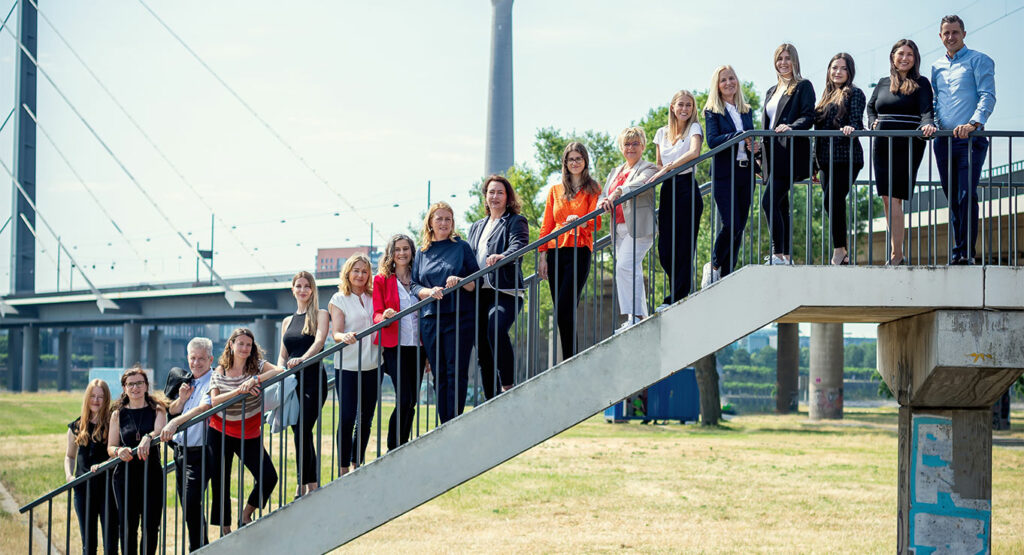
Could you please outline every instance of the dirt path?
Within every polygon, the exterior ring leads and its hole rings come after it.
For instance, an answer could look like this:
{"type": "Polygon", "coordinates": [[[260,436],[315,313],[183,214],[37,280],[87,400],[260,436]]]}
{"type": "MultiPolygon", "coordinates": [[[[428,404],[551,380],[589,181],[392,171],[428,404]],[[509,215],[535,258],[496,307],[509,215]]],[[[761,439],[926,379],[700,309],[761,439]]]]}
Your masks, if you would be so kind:
{"type": "MultiPolygon", "coordinates": [[[[24,529],[28,527],[28,517],[19,513],[19,507],[2,482],[0,482],[0,507],[3,511],[13,515],[13,518],[20,522],[24,529]]],[[[33,547],[40,546],[45,546],[47,543],[47,538],[44,532],[34,526],[32,530],[33,538],[33,547]]],[[[62,554],[55,546],[50,546],[50,553],[62,554]]]]}

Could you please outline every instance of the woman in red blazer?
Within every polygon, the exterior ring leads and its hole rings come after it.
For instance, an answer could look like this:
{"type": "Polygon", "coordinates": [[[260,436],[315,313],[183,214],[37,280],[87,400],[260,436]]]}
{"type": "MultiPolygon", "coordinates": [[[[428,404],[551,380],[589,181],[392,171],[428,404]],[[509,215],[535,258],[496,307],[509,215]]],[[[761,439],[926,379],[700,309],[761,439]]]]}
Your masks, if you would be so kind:
{"type": "MultiPolygon", "coordinates": [[[[427,361],[426,353],[421,344],[419,335],[418,312],[413,312],[382,329],[375,340],[383,347],[384,372],[390,377],[396,392],[396,406],[389,420],[387,446],[390,450],[408,441],[414,418],[421,378],[427,361]]],[[[373,323],[379,323],[392,317],[419,302],[418,297],[411,293],[411,270],[415,249],[413,239],[403,234],[395,234],[388,242],[383,256],[379,261],[377,274],[373,279],[373,323]]]]}

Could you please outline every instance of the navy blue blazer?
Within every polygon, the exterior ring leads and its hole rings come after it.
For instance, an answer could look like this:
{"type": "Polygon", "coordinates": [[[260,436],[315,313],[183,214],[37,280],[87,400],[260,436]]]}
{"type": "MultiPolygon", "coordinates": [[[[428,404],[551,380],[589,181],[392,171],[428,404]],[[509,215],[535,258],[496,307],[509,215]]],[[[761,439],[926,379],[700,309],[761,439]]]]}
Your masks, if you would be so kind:
{"type": "MultiPolygon", "coordinates": [[[[731,117],[727,114],[719,114],[710,110],[705,110],[706,141],[709,148],[714,148],[741,134],[742,132],[754,129],[751,110],[740,114],[743,129],[737,129],[731,117]]],[[[713,164],[714,180],[718,183],[730,183],[732,176],[732,172],[737,151],[733,149],[728,149],[713,156],[713,164]]],[[[748,158],[753,164],[753,155],[748,151],[748,158]]]]}
{"type": "MultiPolygon", "coordinates": [[[[507,211],[499,220],[486,243],[486,252],[488,256],[492,254],[500,254],[508,256],[529,244],[529,227],[527,219],[519,214],[513,214],[507,211]]],[[[494,289],[517,289],[522,290],[524,286],[521,268],[514,263],[508,263],[497,271],[485,274],[486,283],[494,289]],[[495,281],[495,272],[497,276],[497,285],[495,281]]],[[[468,236],[468,242],[477,254],[478,245],[480,237],[489,217],[485,217],[472,224],[468,236]]]]}

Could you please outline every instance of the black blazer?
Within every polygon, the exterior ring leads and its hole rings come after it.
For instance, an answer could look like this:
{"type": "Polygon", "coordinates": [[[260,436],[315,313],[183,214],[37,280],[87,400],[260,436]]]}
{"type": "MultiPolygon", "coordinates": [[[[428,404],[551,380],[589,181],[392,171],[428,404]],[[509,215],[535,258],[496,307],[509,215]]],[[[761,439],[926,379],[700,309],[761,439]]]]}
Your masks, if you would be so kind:
{"type": "MultiPolygon", "coordinates": [[[[710,110],[705,110],[706,142],[710,149],[717,147],[745,131],[754,129],[751,111],[740,114],[743,129],[737,129],[731,117],[727,114],[719,114],[710,110]]],[[[729,149],[714,155],[713,160],[714,180],[719,183],[730,183],[736,153],[734,149],[729,149]]],[[[753,163],[753,155],[748,152],[748,156],[753,163]]]]}
{"type": "MultiPolygon", "coordinates": [[[[783,93],[778,104],[775,123],[773,126],[765,107],[762,111],[763,129],[771,129],[781,124],[786,124],[795,130],[810,130],[814,123],[815,109],[815,94],[811,82],[805,79],[797,84],[792,94],[783,93]]],[[[788,172],[790,139],[792,142],[794,182],[810,178],[811,142],[808,137],[789,138],[779,135],[774,141],[773,146],[765,145],[764,156],[773,156],[776,164],[787,164],[786,168],[788,172]]],[[[764,101],[765,106],[775,93],[777,85],[768,89],[764,101]]],[[[771,172],[771,161],[766,157],[765,171],[771,172]]]]}
{"type": "MultiPolygon", "coordinates": [[[[525,217],[519,214],[513,214],[507,211],[499,220],[486,243],[486,252],[488,256],[492,254],[500,254],[508,256],[529,244],[529,226],[525,217]]],[[[484,276],[487,284],[496,289],[523,289],[524,285],[521,270],[515,263],[508,263],[496,272],[489,273],[484,276]],[[497,273],[497,284],[493,281],[497,273]]],[[[477,247],[480,237],[489,218],[485,216],[471,225],[467,241],[478,255],[477,247]]]]}

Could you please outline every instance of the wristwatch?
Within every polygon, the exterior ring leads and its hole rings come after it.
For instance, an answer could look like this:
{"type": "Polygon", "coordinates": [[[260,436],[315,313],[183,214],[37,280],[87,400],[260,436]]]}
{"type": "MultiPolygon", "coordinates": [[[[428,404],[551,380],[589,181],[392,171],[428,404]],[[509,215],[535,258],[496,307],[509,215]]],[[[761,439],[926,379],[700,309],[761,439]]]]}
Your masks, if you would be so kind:
{"type": "Polygon", "coordinates": [[[969,122],[969,123],[974,126],[976,131],[980,130],[984,130],[984,125],[981,123],[973,120],[969,122]]]}

